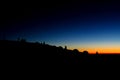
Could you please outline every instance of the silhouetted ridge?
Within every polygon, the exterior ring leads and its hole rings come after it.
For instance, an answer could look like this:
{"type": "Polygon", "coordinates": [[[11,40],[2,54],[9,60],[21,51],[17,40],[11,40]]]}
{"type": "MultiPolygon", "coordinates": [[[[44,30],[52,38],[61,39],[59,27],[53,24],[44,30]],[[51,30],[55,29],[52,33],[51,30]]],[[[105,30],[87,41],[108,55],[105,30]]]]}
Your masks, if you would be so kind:
{"type": "Polygon", "coordinates": [[[70,50],[66,48],[68,47],[66,45],[65,48],[64,48],[60,46],[58,47],[47,44],[45,42],[41,43],[37,42],[33,43],[24,41],[26,40],[17,41],[1,40],[0,41],[0,51],[1,51],[0,53],[2,57],[4,60],[5,61],[9,63],[10,62],[18,64],[31,65],[31,64],[34,65],[40,65],[38,64],[44,65],[42,64],[49,65],[53,64],[55,65],[60,64],[58,65],[65,64],[81,64],[79,65],[84,64],[100,64],[100,63],[104,64],[109,63],[120,62],[120,56],[118,55],[102,55],[98,54],[94,55],[89,54],[88,51],[79,52],[77,49],[70,50]]]}

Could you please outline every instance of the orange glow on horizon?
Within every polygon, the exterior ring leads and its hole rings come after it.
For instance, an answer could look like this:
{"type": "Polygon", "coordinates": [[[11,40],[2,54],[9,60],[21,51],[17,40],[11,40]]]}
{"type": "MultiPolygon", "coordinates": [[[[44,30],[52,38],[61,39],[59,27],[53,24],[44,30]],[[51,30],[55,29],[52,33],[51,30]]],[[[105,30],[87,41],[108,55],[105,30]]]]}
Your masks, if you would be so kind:
{"type": "MultiPolygon", "coordinates": [[[[120,48],[100,48],[102,49],[96,48],[98,49],[87,49],[87,51],[91,54],[95,54],[97,52],[100,54],[111,54],[115,53],[116,54],[120,54],[120,48]]],[[[81,52],[85,50],[82,49],[77,49],[81,52]]]]}
{"type": "Polygon", "coordinates": [[[116,54],[120,54],[120,42],[115,41],[117,42],[112,42],[108,41],[106,42],[95,42],[91,43],[93,42],[89,43],[78,43],[71,45],[69,45],[69,48],[72,49],[78,49],[80,52],[87,51],[91,54],[96,54],[94,53],[98,52],[98,54],[114,54],[112,53],[116,54]]]}
{"type": "MultiPolygon", "coordinates": [[[[120,48],[77,48],[80,52],[87,51],[91,54],[96,54],[97,51],[99,54],[120,54],[120,48]]],[[[73,49],[72,48],[72,50],[73,50],[73,49]]]]}

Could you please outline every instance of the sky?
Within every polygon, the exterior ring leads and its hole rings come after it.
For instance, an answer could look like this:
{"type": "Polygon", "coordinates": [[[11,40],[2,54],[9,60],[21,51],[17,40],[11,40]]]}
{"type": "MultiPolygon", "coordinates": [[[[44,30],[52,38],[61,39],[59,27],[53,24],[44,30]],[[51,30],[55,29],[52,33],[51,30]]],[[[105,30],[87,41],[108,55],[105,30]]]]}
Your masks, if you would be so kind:
{"type": "Polygon", "coordinates": [[[100,53],[120,53],[120,36],[119,38],[120,30],[120,5],[117,3],[119,2],[111,1],[93,1],[82,0],[78,2],[55,2],[53,1],[36,3],[28,4],[24,3],[17,5],[19,4],[9,4],[9,5],[5,3],[1,8],[1,12],[0,19],[1,23],[0,26],[0,39],[18,40],[17,39],[18,37],[23,38],[24,38],[28,41],[33,42],[41,42],[45,41],[48,44],[53,45],[60,46],[64,47],[65,45],[70,49],[79,49],[77,50],[82,51],[86,50],[90,53],[94,53],[97,51],[100,53]]]}

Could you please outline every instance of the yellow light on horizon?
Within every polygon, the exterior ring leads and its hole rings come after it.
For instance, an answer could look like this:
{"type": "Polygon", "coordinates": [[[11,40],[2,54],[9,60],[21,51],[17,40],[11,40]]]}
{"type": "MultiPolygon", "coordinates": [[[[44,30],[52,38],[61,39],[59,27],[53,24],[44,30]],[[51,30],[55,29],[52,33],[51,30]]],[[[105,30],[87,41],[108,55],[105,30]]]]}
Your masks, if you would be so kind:
{"type": "Polygon", "coordinates": [[[97,50],[97,52],[102,54],[103,53],[107,53],[105,54],[110,53],[108,54],[113,53],[120,54],[120,42],[116,42],[118,41],[114,42],[110,41],[112,42],[108,41],[105,41],[107,42],[100,41],[102,42],[98,42],[84,43],[78,43],[71,45],[70,44],[70,49],[77,49],[81,52],[85,51],[85,50],[89,52],[90,53],[91,53],[95,54],[96,52],[97,50]]]}
{"type": "MultiPolygon", "coordinates": [[[[101,54],[105,54],[103,53],[108,54],[106,53],[110,54],[111,53],[120,54],[120,48],[100,48],[90,49],[90,48],[85,50],[89,51],[88,52],[92,54],[95,54],[96,52],[96,51],[101,54]]],[[[86,49],[79,49],[77,49],[82,52],[86,49]]]]}

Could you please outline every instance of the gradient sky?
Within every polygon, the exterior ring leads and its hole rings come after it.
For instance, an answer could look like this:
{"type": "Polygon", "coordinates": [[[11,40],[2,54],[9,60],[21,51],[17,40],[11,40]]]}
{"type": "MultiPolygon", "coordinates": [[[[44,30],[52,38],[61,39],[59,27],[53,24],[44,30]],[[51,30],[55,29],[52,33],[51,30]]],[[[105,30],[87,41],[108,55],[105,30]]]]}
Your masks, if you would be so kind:
{"type": "Polygon", "coordinates": [[[4,38],[3,37],[3,36],[7,39],[13,40],[17,40],[18,37],[21,37],[27,39],[27,41],[34,41],[32,42],[41,41],[39,42],[44,41],[49,44],[59,46],[63,46],[67,45],[69,49],[73,49],[75,48],[79,50],[79,51],[83,51],[86,50],[91,53],[95,53],[97,51],[101,53],[120,53],[120,5],[116,3],[118,3],[119,2],[112,1],[106,2],[108,1],[95,2],[84,0],[86,1],[77,2],[73,2],[65,3],[61,2],[53,4],[52,2],[45,3],[43,2],[36,4],[36,6],[28,7],[32,5],[27,5],[27,7],[19,6],[21,5],[15,6],[17,5],[10,6],[6,8],[1,8],[1,14],[2,12],[1,18],[0,39],[4,38]]]}

